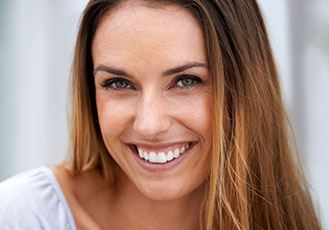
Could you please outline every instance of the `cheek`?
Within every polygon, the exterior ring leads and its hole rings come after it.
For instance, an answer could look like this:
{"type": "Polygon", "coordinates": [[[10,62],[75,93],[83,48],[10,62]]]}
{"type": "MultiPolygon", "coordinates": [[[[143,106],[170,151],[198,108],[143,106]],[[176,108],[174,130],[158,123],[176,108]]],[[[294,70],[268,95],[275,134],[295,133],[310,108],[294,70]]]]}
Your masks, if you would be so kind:
{"type": "Polygon", "coordinates": [[[131,116],[133,109],[134,111],[133,103],[128,101],[124,102],[125,101],[112,100],[103,95],[96,96],[96,101],[98,117],[101,130],[103,136],[110,137],[114,137],[120,134],[131,120],[131,116]]]}
{"type": "Polygon", "coordinates": [[[193,129],[197,132],[208,136],[212,121],[211,98],[210,94],[200,94],[191,96],[188,97],[176,98],[171,102],[171,106],[172,110],[177,118],[183,123],[187,126],[193,129]]]}

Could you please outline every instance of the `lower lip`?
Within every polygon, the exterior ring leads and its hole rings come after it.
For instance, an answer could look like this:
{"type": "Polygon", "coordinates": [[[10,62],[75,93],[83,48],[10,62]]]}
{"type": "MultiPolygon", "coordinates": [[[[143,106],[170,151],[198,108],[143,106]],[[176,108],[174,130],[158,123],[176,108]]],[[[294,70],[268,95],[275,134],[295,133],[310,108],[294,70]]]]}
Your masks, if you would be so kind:
{"type": "Polygon", "coordinates": [[[144,160],[140,158],[137,154],[137,153],[132,150],[131,150],[134,156],[141,167],[147,171],[152,172],[159,172],[163,173],[167,171],[173,170],[175,168],[190,155],[190,151],[193,149],[196,144],[193,144],[191,147],[177,158],[174,159],[169,162],[163,163],[152,163],[144,160]]]}

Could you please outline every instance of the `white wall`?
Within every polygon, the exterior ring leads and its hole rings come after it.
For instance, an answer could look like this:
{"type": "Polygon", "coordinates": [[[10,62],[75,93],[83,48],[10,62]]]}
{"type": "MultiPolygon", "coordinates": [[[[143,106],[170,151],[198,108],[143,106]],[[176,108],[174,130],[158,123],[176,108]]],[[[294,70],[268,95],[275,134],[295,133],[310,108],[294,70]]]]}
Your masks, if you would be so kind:
{"type": "Polygon", "coordinates": [[[293,125],[295,130],[300,153],[305,162],[306,175],[309,179],[311,185],[313,198],[320,213],[324,229],[329,229],[329,168],[327,165],[329,161],[329,153],[327,145],[329,141],[329,38],[329,2],[326,0],[315,0],[311,1],[303,0],[281,0],[271,1],[259,0],[265,15],[274,51],[281,75],[282,84],[287,108],[293,125]]]}
{"type": "Polygon", "coordinates": [[[51,164],[59,162],[65,158],[67,151],[67,114],[66,109],[67,87],[74,43],[79,18],[86,1],[44,0],[32,0],[28,1],[16,0],[0,2],[0,35],[0,50],[0,80],[1,110],[0,121],[1,126],[0,135],[0,159],[1,163],[0,172],[0,179],[17,172],[44,164],[51,164]]]}

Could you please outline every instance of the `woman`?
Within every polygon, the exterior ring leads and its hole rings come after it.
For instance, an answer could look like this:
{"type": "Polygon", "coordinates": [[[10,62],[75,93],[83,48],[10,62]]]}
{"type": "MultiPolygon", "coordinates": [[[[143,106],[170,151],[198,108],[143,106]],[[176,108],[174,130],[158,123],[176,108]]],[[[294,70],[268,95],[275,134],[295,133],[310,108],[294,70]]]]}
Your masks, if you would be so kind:
{"type": "Polygon", "coordinates": [[[307,186],[300,170],[296,167],[288,144],[287,121],[282,102],[278,77],[263,21],[257,3],[253,0],[248,1],[232,0],[149,1],[91,0],[84,11],[76,44],[72,78],[72,158],[63,167],[42,168],[27,172],[8,180],[1,185],[0,225],[10,228],[77,229],[320,229],[307,186]]]}

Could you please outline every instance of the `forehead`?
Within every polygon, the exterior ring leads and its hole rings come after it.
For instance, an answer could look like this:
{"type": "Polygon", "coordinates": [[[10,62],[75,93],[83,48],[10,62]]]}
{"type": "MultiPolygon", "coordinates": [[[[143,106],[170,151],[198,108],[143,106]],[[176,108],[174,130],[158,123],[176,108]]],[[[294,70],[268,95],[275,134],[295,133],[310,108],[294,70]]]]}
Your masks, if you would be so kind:
{"type": "Polygon", "coordinates": [[[151,8],[144,5],[131,3],[130,1],[108,12],[103,18],[96,31],[92,45],[93,62],[123,62],[125,63],[135,61],[141,62],[140,64],[151,64],[152,60],[165,62],[173,62],[172,64],[185,61],[206,61],[204,37],[201,26],[189,11],[179,6],[165,6],[157,8],[151,8]]]}

